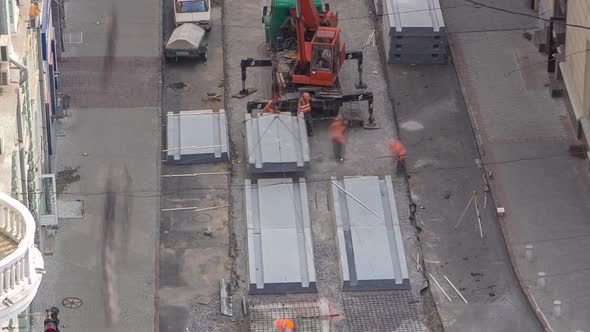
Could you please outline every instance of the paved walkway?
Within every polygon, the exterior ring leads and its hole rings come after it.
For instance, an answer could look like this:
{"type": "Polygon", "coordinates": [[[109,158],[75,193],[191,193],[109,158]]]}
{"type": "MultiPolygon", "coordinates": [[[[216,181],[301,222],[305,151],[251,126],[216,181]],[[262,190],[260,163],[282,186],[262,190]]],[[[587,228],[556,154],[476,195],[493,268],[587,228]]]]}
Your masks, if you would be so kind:
{"type": "MultiPolygon", "coordinates": [[[[67,44],[60,66],[63,94],[71,96],[70,116],[59,121],[53,160],[58,183],[59,202],[84,201],[83,218],[60,219],[53,247],[45,231],[40,234],[42,247],[53,255],[45,257],[46,274],[34,302],[34,312],[41,312],[53,306],[60,308],[61,331],[99,332],[106,331],[155,331],[157,272],[157,235],[159,211],[160,129],[160,85],[161,63],[160,54],[161,4],[156,1],[83,1],[67,2],[66,8],[67,26],[64,39],[70,41],[69,35],[84,37],[67,44]],[[110,81],[105,59],[109,37],[114,41],[113,56],[109,58],[112,70],[110,81]],[[112,8],[118,12],[118,33],[109,34],[112,8]],[[73,172],[63,171],[72,166],[73,172]]],[[[36,327],[43,326],[43,317],[38,315],[34,317],[36,327]]]]}
{"type": "MultiPolygon", "coordinates": [[[[572,331],[590,326],[590,317],[586,314],[590,302],[590,290],[585,286],[590,277],[590,258],[587,254],[590,244],[590,182],[585,161],[568,155],[568,145],[576,143],[564,101],[549,97],[545,59],[525,37],[524,30],[505,31],[506,29],[535,26],[537,22],[533,19],[488,9],[468,6],[449,8],[465,2],[459,1],[442,1],[446,22],[450,32],[455,63],[478,139],[486,169],[493,172],[492,188],[496,205],[506,207],[507,215],[500,221],[516,273],[530,302],[549,331],[572,331]],[[536,276],[539,271],[547,273],[547,285],[545,289],[536,288],[536,276]],[[524,257],[525,246],[528,242],[534,245],[534,259],[528,262],[524,257]],[[553,312],[553,303],[556,299],[562,302],[562,314],[558,318],[553,312]]],[[[497,0],[492,5],[530,14],[525,1],[497,0]]]]}

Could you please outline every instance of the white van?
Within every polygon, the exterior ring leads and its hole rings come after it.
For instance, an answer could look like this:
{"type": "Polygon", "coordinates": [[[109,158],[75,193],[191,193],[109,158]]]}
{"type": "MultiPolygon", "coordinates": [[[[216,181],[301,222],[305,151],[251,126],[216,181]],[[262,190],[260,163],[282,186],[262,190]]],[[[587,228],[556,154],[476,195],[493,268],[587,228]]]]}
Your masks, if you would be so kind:
{"type": "Polygon", "coordinates": [[[175,23],[177,27],[185,23],[193,23],[208,31],[211,29],[210,16],[210,5],[209,0],[173,0],[174,2],[175,23]]]}

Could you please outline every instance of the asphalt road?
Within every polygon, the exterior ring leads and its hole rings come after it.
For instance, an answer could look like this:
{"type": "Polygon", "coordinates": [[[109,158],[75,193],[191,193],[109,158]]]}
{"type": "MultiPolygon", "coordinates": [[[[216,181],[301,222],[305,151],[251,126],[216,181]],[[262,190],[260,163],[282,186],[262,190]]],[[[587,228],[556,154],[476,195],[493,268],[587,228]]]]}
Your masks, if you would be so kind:
{"type": "MultiPolygon", "coordinates": [[[[201,212],[185,211],[163,212],[160,228],[160,263],[158,296],[159,300],[158,325],[161,332],[194,331],[235,331],[237,326],[227,317],[222,317],[220,313],[219,292],[219,279],[230,276],[231,260],[229,256],[228,208],[220,208],[201,212]]],[[[223,93],[223,56],[221,18],[221,7],[212,7],[212,30],[206,35],[209,53],[208,61],[182,59],[177,62],[173,59],[164,64],[162,116],[165,117],[166,113],[185,110],[202,110],[223,108],[223,98],[216,100],[207,100],[207,92],[223,93]],[[181,82],[186,85],[184,90],[178,91],[172,88],[181,82]]],[[[203,208],[227,205],[228,175],[201,175],[190,177],[166,177],[161,179],[163,195],[161,199],[162,208],[194,207],[203,208]]],[[[204,173],[222,173],[227,171],[227,165],[223,163],[195,165],[164,165],[161,173],[169,175],[204,173]]],[[[165,1],[164,6],[164,25],[163,38],[165,42],[174,30],[172,1],[165,1]]],[[[162,128],[163,142],[165,147],[165,128],[162,128]]]]}
{"type": "MultiPolygon", "coordinates": [[[[400,129],[400,135],[408,151],[408,167],[412,200],[420,207],[416,213],[417,223],[422,229],[420,237],[426,268],[441,284],[454,302],[450,302],[435,285],[432,290],[444,328],[449,331],[539,331],[540,327],[521,290],[512,269],[491,196],[483,193],[483,177],[484,169],[479,166],[480,155],[453,62],[451,58],[448,64],[427,66],[387,65],[389,85],[400,129]],[[477,190],[483,237],[480,237],[479,227],[474,204],[470,206],[459,226],[455,227],[473,192],[477,190]],[[448,277],[470,303],[465,304],[443,277],[448,277]]],[[[460,15],[462,1],[441,1],[447,26],[454,31],[467,31],[473,29],[473,24],[489,20],[491,24],[496,22],[475,9],[468,15],[460,15]]],[[[506,21],[494,27],[500,28],[513,27],[516,23],[509,15],[506,21]]]]}
{"type": "MultiPolygon", "coordinates": [[[[72,166],[80,179],[59,177],[57,182],[68,182],[68,186],[58,196],[61,201],[79,200],[84,202],[83,218],[61,219],[52,256],[45,256],[47,273],[34,303],[34,310],[38,312],[52,306],[60,307],[61,331],[153,331],[155,326],[156,238],[159,215],[159,174],[160,126],[159,122],[161,61],[160,57],[161,11],[157,1],[141,1],[135,0],[120,2],[83,0],[74,2],[66,1],[66,28],[64,38],[67,43],[60,67],[63,94],[71,96],[70,117],[60,121],[53,164],[55,173],[72,166]],[[81,299],[81,306],[74,308],[63,307],[62,300],[68,296],[81,299]],[[118,18],[117,25],[112,25],[114,12],[118,18]]],[[[40,318],[35,323],[42,326],[40,318]]]]}

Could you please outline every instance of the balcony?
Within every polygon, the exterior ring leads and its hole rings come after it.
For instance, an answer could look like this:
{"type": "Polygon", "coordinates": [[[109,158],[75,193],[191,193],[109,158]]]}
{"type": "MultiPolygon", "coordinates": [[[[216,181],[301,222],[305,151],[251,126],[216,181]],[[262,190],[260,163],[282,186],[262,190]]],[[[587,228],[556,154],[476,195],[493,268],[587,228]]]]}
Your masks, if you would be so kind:
{"type": "Polygon", "coordinates": [[[42,255],[34,244],[36,225],[33,217],[27,208],[18,201],[3,193],[0,193],[0,325],[27,309],[37,292],[44,272],[44,264],[42,255]]]}

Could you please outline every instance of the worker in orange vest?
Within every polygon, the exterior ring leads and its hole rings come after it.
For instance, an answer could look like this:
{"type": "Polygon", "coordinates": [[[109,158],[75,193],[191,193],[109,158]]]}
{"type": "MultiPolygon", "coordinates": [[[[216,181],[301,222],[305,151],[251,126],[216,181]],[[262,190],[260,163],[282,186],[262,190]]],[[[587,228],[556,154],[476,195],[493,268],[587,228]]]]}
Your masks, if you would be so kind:
{"type": "Polygon", "coordinates": [[[267,113],[273,114],[274,113],[278,113],[278,111],[276,107],[276,100],[272,99],[271,99],[264,108],[262,114],[260,115],[263,115],[267,113]]]}
{"type": "Polygon", "coordinates": [[[396,176],[400,176],[406,173],[406,169],[405,161],[407,153],[405,148],[403,144],[398,140],[394,139],[390,139],[388,143],[390,151],[393,156],[393,160],[397,163],[396,168],[396,176]]]}
{"type": "Polygon", "coordinates": [[[330,136],[333,142],[334,153],[337,160],[341,162],[345,161],[343,158],[344,152],[344,142],[345,144],[344,136],[344,132],[348,124],[340,112],[329,127],[330,132],[330,136]]]}
{"type": "Polygon", "coordinates": [[[275,320],[275,327],[278,332],[294,332],[295,326],[294,322],[290,319],[284,318],[279,318],[275,320]]]}
{"type": "Polygon", "coordinates": [[[298,101],[298,105],[297,114],[303,114],[305,120],[307,132],[308,137],[309,136],[313,136],[312,124],[311,119],[311,96],[308,92],[304,92],[301,96],[298,101]]]}

